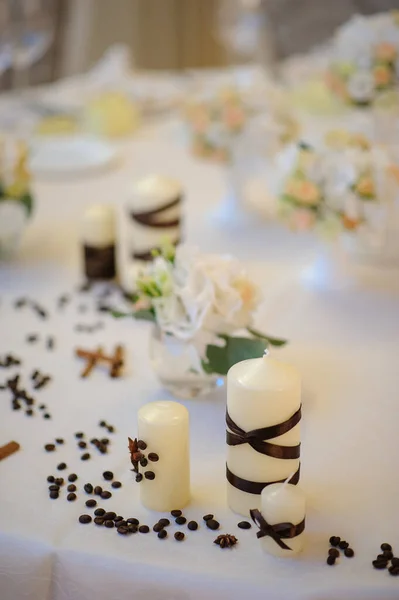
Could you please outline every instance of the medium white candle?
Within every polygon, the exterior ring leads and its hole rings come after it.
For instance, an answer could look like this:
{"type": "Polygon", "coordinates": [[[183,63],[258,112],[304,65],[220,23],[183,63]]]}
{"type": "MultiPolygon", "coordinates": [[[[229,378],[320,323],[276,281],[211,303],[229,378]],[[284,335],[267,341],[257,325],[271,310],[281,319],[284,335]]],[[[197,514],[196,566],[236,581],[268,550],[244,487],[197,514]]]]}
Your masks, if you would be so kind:
{"type": "MultiPolygon", "coordinates": [[[[288,483],[281,483],[268,486],[262,491],[261,498],[261,513],[266,522],[270,525],[274,525],[284,523],[290,523],[296,526],[303,521],[305,517],[305,505],[306,507],[305,495],[299,486],[295,486],[288,483]]],[[[262,549],[266,552],[275,556],[282,557],[291,557],[302,551],[304,543],[304,533],[300,533],[299,535],[288,539],[282,538],[284,543],[292,550],[283,549],[269,536],[260,538],[262,549]]]]}
{"type": "Polygon", "coordinates": [[[138,412],[138,429],[139,439],[144,441],[147,445],[146,454],[153,452],[159,455],[159,462],[149,462],[145,469],[140,468],[140,472],[151,471],[155,472],[155,479],[149,480],[144,477],[140,484],[140,496],[142,504],[148,509],[162,512],[183,508],[190,501],[189,435],[189,414],[186,408],[177,402],[167,401],[158,401],[144,405],[138,412]]]}
{"type": "Polygon", "coordinates": [[[81,224],[81,239],[83,244],[84,256],[84,268],[86,276],[89,280],[104,279],[110,279],[114,278],[116,273],[115,260],[115,241],[116,237],[115,214],[113,207],[106,205],[92,205],[84,213],[81,224]]]}
{"type": "MultiPolygon", "coordinates": [[[[300,407],[301,397],[301,380],[298,372],[294,367],[273,359],[268,355],[261,358],[247,360],[236,364],[229,370],[227,378],[227,411],[234,423],[245,432],[282,423],[294,415],[300,407]]],[[[265,455],[252,448],[247,442],[236,446],[228,445],[227,458],[227,467],[232,474],[247,481],[261,483],[271,483],[284,480],[299,468],[299,458],[282,459],[265,455]]],[[[241,515],[248,516],[250,509],[260,508],[260,493],[249,493],[234,486],[227,481],[227,497],[230,508],[241,515]]],[[[297,446],[300,441],[300,428],[299,423],[282,435],[266,441],[270,443],[285,446],[297,446]]]]}
{"type": "Polygon", "coordinates": [[[183,192],[180,183],[176,180],[158,175],[154,175],[134,183],[130,191],[128,201],[129,237],[133,255],[138,258],[151,256],[151,250],[160,246],[166,239],[174,244],[178,243],[181,235],[181,213],[183,192]]]}

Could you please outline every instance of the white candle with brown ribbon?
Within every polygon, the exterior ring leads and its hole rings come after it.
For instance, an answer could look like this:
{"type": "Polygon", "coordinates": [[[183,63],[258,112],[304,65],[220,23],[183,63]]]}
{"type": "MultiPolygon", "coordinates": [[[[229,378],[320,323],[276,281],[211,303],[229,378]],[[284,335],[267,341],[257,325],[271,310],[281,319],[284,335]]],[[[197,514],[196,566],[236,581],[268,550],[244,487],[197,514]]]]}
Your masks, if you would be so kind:
{"type": "Polygon", "coordinates": [[[83,244],[84,260],[84,269],[86,277],[90,280],[107,280],[112,279],[116,276],[115,257],[115,241],[116,235],[115,216],[115,212],[112,206],[96,204],[89,207],[84,213],[81,224],[81,239],[83,244]]]}

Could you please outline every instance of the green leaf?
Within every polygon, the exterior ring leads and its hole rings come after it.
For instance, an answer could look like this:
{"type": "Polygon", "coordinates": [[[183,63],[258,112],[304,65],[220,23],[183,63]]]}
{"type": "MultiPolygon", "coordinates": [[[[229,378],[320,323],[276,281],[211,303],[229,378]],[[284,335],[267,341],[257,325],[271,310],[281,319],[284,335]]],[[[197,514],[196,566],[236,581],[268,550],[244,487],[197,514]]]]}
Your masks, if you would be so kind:
{"type": "Polygon", "coordinates": [[[111,315],[116,318],[133,317],[134,317],[134,313],[125,313],[115,310],[111,310],[111,315]]]}
{"type": "Polygon", "coordinates": [[[29,193],[25,193],[24,195],[19,198],[19,200],[24,206],[27,213],[27,216],[30,217],[32,213],[33,209],[33,198],[31,194],[29,193]]]}
{"type": "Polygon", "coordinates": [[[262,339],[269,343],[271,346],[280,347],[284,346],[289,341],[284,339],[272,337],[264,334],[252,328],[247,328],[247,331],[252,335],[257,338],[262,339]]]}
{"type": "Polygon", "coordinates": [[[207,346],[206,353],[206,361],[204,360],[202,364],[204,370],[208,373],[216,373],[222,375],[226,375],[229,369],[238,362],[248,359],[262,356],[264,351],[268,347],[264,340],[239,337],[219,336],[225,340],[225,345],[221,347],[211,344],[207,346]]]}
{"type": "Polygon", "coordinates": [[[140,309],[142,310],[138,310],[132,314],[133,317],[138,320],[144,320],[152,322],[155,322],[155,314],[153,309],[140,309]]]}

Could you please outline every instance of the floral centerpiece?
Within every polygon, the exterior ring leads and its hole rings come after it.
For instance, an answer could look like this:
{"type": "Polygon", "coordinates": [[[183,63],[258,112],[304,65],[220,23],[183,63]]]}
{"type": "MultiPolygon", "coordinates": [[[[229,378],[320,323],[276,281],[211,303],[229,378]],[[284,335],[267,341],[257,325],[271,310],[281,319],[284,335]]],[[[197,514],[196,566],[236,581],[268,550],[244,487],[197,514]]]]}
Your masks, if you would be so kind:
{"type": "Polygon", "coordinates": [[[398,102],[397,88],[399,69],[399,11],[393,11],[370,16],[363,16],[357,15],[351,19],[338,30],[333,41],[333,57],[326,75],[326,81],[330,90],[345,103],[354,106],[370,106],[374,105],[395,106],[398,102]]]}
{"type": "MultiPolygon", "coordinates": [[[[215,387],[233,364],[244,359],[260,356],[269,345],[282,346],[286,341],[262,334],[253,328],[253,315],[260,301],[260,293],[258,287],[249,277],[240,262],[229,256],[203,254],[185,244],[175,247],[165,246],[159,255],[138,276],[133,317],[150,320],[155,324],[152,343],[152,364],[163,385],[177,396],[192,397],[215,387]]],[[[127,315],[119,313],[113,313],[118,317],[127,315]]]]}
{"type": "Polygon", "coordinates": [[[28,149],[25,143],[20,142],[16,144],[11,142],[0,141],[0,258],[9,256],[16,249],[27,221],[31,215],[33,207],[33,198],[31,190],[31,178],[27,165],[28,149]]]}

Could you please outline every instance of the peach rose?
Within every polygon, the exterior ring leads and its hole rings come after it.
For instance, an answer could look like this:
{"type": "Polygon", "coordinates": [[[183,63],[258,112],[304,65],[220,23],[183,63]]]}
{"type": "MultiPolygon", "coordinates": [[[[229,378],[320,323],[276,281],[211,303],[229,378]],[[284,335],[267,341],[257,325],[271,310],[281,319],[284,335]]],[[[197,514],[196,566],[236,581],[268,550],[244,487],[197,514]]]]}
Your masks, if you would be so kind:
{"type": "Polygon", "coordinates": [[[396,58],[397,54],[397,50],[393,44],[386,42],[384,42],[377,45],[375,49],[375,55],[377,59],[382,61],[393,62],[396,58]]]}
{"type": "Polygon", "coordinates": [[[317,186],[310,181],[296,180],[291,180],[286,187],[286,194],[292,197],[297,201],[302,204],[310,206],[316,206],[320,201],[320,192],[317,186]]]}
{"type": "Polygon", "coordinates": [[[348,215],[343,214],[342,217],[342,222],[345,229],[352,231],[356,229],[360,223],[360,220],[352,219],[347,216],[348,215]]]}
{"type": "Polygon", "coordinates": [[[239,130],[243,126],[245,119],[245,114],[243,109],[239,106],[235,105],[226,106],[223,112],[223,120],[225,124],[229,130],[239,130]]]}
{"type": "Polygon", "coordinates": [[[392,81],[392,73],[390,69],[384,66],[380,65],[376,67],[375,67],[373,71],[374,79],[376,86],[381,87],[379,86],[384,86],[389,85],[392,81]]]}
{"type": "Polygon", "coordinates": [[[355,191],[362,196],[371,197],[375,197],[375,188],[373,179],[369,176],[362,176],[358,181],[355,187],[355,191]]]}
{"type": "Polygon", "coordinates": [[[328,71],[325,78],[327,86],[331,91],[343,100],[346,100],[348,96],[346,86],[342,79],[334,73],[330,71],[328,71]]]}

